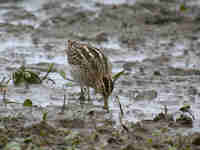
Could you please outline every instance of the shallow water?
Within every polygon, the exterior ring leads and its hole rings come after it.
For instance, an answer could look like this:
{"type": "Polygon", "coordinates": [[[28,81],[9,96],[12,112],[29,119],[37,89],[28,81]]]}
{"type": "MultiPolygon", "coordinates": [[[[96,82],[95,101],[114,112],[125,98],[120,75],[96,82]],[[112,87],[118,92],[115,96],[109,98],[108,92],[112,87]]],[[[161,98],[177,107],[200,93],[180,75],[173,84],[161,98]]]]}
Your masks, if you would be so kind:
{"type": "MultiPolygon", "coordinates": [[[[199,76],[194,74],[189,74],[185,73],[190,69],[200,69],[198,50],[200,42],[199,36],[196,41],[183,36],[174,40],[175,35],[170,35],[163,38],[158,33],[151,36],[146,36],[138,42],[127,44],[122,43],[119,37],[127,33],[121,32],[116,32],[115,24],[119,24],[120,21],[111,20],[111,25],[106,23],[102,25],[103,29],[111,31],[106,40],[102,42],[95,41],[90,43],[99,47],[103,48],[113,64],[113,74],[125,69],[127,74],[121,77],[115,86],[115,90],[110,98],[109,104],[112,113],[115,120],[118,120],[120,111],[115,97],[119,95],[119,99],[125,112],[124,120],[132,121],[136,121],[144,119],[151,119],[161,112],[165,104],[171,114],[177,112],[179,108],[185,104],[190,104],[196,118],[194,122],[194,131],[200,131],[199,124],[200,103],[198,103],[200,87],[199,76]],[[170,68],[182,68],[185,75],[179,75],[182,74],[170,68]],[[155,71],[159,71],[161,75],[154,75],[155,71]],[[191,87],[198,92],[196,93],[191,92],[191,87]],[[191,50],[191,42],[193,45],[193,50],[191,50]]],[[[0,67],[1,75],[7,76],[24,63],[29,67],[39,69],[49,66],[46,64],[54,63],[58,70],[65,70],[68,77],[69,75],[68,65],[64,51],[66,39],[76,39],[79,32],[87,39],[90,35],[94,35],[98,29],[98,18],[95,23],[90,20],[94,15],[97,19],[99,14],[103,13],[110,10],[105,8],[113,4],[135,3],[135,1],[122,0],[116,1],[98,1],[98,3],[105,4],[102,6],[96,5],[96,0],[81,2],[77,0],[72,2],[60,1],[55,6],[53,1],[36,1],[31,0],[18,2],[16,6],[12,3],[5,3],[0,6],[5,8],[0,10],[0,23],[7,23],[13,26],[0,26],[0,32],[4,36],[0,36],[0,41],[1,45],[0,52],[0,67]],[[21,17],[19,14],[15,16],[15,12],[21,10],[26,10],[25,16],[21,17]],[[79,11],[84,14],[80,18],[76,18],[79,11]],[[85,12],[91,13],[91,16],[85,18],[85,12]],[[58,18],[56,24],[52,19],[58,18]],[[67,19],[72,16],[71,23],[67,19]],[[72,24],[75,17],[77,23],[72,24]],[[67,11],[63,15],[62,9],[67,11]],[[87,20],[80,21],[83,17],[87,20]],[[27,13],[32,14],[31,18],[27,13]],[[63,18],[59,18],[61,14],[63,18]],[[84,32],[81,28],[85,28],[84,32]],[[14,6],[18,8],[11,8],[14,6]]],[[[20,87],[15,87],[11,82],[9,85],[8,98],[22,103],[25,99],[29,98],[37,105],[45,106],[50,105],[61,105],[63,100],[64,91],[63,87],[65,83],[69,85],[65,90],[68,98],[73,103],[77,103],[78,95],[72,93],[80,92],[78,86],[72,84],[62,79],[58,73],[50,73],[50,77],[56,82],[56,86],[49,83],[44,83],[44,85],[31,85],[27,91],[24,86],[20,87]]],[[[102,97],[91,95],[95,97],[93,101],[95,106],[103,105],[102,101],[96,100],[102,97]]],[[[40,74],[45,74],[41,70],[40,74]]]]}

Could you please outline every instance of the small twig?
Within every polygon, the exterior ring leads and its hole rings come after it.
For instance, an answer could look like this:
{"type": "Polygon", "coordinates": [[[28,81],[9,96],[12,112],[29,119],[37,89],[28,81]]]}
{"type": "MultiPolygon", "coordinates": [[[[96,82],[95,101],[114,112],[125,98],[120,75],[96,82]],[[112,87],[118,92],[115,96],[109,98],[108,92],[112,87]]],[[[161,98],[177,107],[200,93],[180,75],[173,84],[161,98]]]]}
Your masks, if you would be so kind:
{"type": "Polygon", "coordinates": [[[116,96],[116,99],[118,103],[120,110],[121,116],[124,116],[124,112],[121,104],[118,96],[116,96]]]}
{"type": "Polygon", "coordinates": [[[8,90],[4,90],[3,93],[3,101],[5,105],[6,106],[7,106],[6,99],[6,91],[8,90]]]}
{"type": "Polygon", "coordinates": [[[112,77],[113,79],[113,83],[115,86],[115,82],[119,79],[120,76],[124,74],[125,71],[123,70],[119,72],[112,77]]]}
{"type": "Polygon", "coordinates": [[[188,113],[191,115],[193,120],[195,120],[195,117],[191,110],[188,110],[188,113]]]}
{"type": "Polygon", "coordinates": [[[123,129],[129,133],[129,129],[123,124],[122,125],[123,129]]]}
{"type": "Polygon", "coordinates": [[[127,128],[126,125],[123,124],[122,120],[122,116],[120,115],[119,117],[120,123],[122,127],[125,131],[129,132],[128,126],[127,128]]]}
{"type": "Polygon", "coordinates": [[[66,104],[66,94],[64,92],[64,98],[63,105],[61,109],[61,113],[64,114],[64,112],[66,104]]]}
{"type": "Polygon", "coordinates": [[[120,113],[119,117],[120,123],[122,127],[125,131],[129,132],[128,126],[127,128],[125,124],[123,124],[122,119],[123,115],[124,117],[124,112],[121,104],[118,96],[116,96],[116,100],[118,103],[120,109],[120,113]]]}
{"type": "Polygon", "coordinates": [[[64,114],[64,113],[66,106],[66,97],[65,90],[66,92],[65,85],[63,85],[64,97],[63,101],[63,105],[61,109],[61,112],[59,113],[63,114],[64,114]]]}
{"type": "Polygon", "coordinates": [[[50,72],[51,72],[54,65],[55,64],[50,64],[50,65],[48,69],[48,70],[45,75],[42,79],[42,81],[46,79],[47,79],[48,76],[50,72]]]}
{"type": "Polygon", "coordinates": [[[53,79],[47,78],[45,79],[47,79],[47,84],[49,80],[50,81],[54,84],[52,85],[56,85],[56,83],[53,79]]]}
{"type": "Polygon", "coordinates": [[[92,121],[92,123],[94,126],[95,131],[97,131],[96,118],[95,110],[94,112],[93,110],[88,113],[92,121]]]}
{"type": "Polygon", "coordinates": [[[167,117],[168,111],[167,105],[164,105],[164,113],[165,119],[169,118],[167,117]]]}
{"type": "Polygon", "coordinates": [[[72,82],[77,82],[75,80],[68,78],[65,79],[72,82]]]}
{"type": "Polygon", "coordinates": [[[4,87],[0,87],[0,93],[3,93],[3,95],[2,99],[6,107],[7,102],[6,101],[6,94],[8,89],[6,88],[8,87],[2,86],[4,87]]]}

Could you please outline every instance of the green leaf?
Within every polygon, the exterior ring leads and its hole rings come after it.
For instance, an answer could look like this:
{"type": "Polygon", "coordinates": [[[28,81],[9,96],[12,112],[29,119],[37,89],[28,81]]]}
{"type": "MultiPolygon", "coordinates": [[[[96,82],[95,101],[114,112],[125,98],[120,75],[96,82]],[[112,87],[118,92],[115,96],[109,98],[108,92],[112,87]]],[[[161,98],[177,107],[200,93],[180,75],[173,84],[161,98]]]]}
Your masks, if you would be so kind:
{"type": "Polygon", "coordinates": [[[49,67],[47,72],[49,72],[47,73],[52,72],[54,64],[55,63],[51,63],[49,66],[49,67]]]}
{"type": "Polygon", "coordinates": [[[125,70],[121,71],[117,73],[112,77],[114,83],[117,79],[119,79],[120,76],[124,74],[125,71],[123,71],[125,70]]]}
{"type": "Polygon", "coordinates": [[[7,101],[4,103],[9,104],[22,104],[17,102],[11,101],[5,100],[7,101]]]}
{"type": "Polygon", "coordinates": [[[181,4],[183,5],[180,5],[180,11],[186,11],[187,9],[186,5],[185,4],[181,4]]]}
{"type": "Polygon", "coordinates": [[[190,114],[193,120],[195,120],[195,117],[192,111],[191,110],[191,106],[187,104],[185,105],[178,110],[184,113],[186,113],[186,112],[190,114]]]}
{"type": "Polygon", "coordinates": [[[73,85],[73,83],[71,82],[69,82],[64,85],[67,87],[72,87],[73,85]]]}
{"type": "Polygon", "coordinates": [[[46,121],[47,120],[47,116],[48,112],[47,111],[43,113],[43,118],[42,116],[43,121],[46,121]]]}
{"type": "Polygon", "coordinates": [[[26,71],[26,72],[23,73],[25,81],[27,78],[27,81],[30,77],[31,79],[31,73],[26,71]]]}
{"type": "Polygon", "coordinates": [[[25,76],[24,74],[24,79],[27,83],[32,84],[40,84],[42,82],[39,76],[39,75],[34,72],[30,71],[26,71],[24,72],[25,76]]]}
{"type": "Polygon", "coordinates": [[[31,143],[32,142],[32,138],[30,137],[24,139],[24,143],[31,143]]]}
{"type": "Polygon", "coordinates": [[[60,76],[64,79],[66,80],[67,78],[66,77],[66,73],[62,70],[60,71],[59,72],[60,76]]]}
{"type": "Polygon", "coordinates": [[[32,101],[30,99],[26,99],[23,104],[23,106],[28,107],[32,107],[32,101]]]}
{"type": "Polygon", "coordinates": [[[12,73],[12,78],[15,85],[18,85],[22,83],[23,81],[24,83],[24,76],[22,71],[20,70],[15,71],[17,72],[12,73]]]}
{"type": "Polygon", "coordinates": [[[40,136],[45,137],[47,136],[47,132],[43,131],[45,130],[40,130],[40,134],[39,132],[40,136]]]}
{"type": "Polygon", "coordinates": [[[150,138],[146,141],[148,141],[148,143],[152,144],[153,143],[153,139],[151,138],[150,138]]]}
{"type": "Polygon", "coordinates": [[[16,71],[12,74],[12,78],[15,85],[20,85],[21,83],[36,84],[40,84],[42,82],[38,74],[32,71],[28,70],[23,66],[19,68],[18,67],[17,71],[16,71]]]}
{"type": "Polygon", "coordinates": [[[43,80],[47,79],[48,76],[50,72],[52,72],[54,64],[53,62],[52,64],[50,64],[48,69],[45,75],[42,79],[43,80]]]}
{"type": "Polygon", "coordinates": [[[189,112],[189,111],[191,107],[191,106],[187,104],[183,106],[179,109],[179,110],[183,112],[189,112]]]}

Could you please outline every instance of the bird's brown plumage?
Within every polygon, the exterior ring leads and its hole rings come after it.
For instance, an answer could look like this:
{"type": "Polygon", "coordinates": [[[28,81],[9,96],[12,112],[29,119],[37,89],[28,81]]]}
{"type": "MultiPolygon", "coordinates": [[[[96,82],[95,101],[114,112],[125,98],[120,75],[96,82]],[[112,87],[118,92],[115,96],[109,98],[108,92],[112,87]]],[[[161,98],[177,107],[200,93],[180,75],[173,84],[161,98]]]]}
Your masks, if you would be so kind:
{"type": "Polygon", "coordinates": [[[104,107],[106,108],[108,107],[108,103],[107,103],[109,95],[112,93],[113,88],[113,84],[111,74],[112,76],[112,67],[110,62],[108,59],[100,49],[94,47],[87,44],[82,44],[78,42],[74,41],[68,40],[68,48],[65,50],[67,55],[68,63],[70,64],[71,68],[70,72],[75,81],[79,82],[81,87],[81,89],[85,86],[89,88],[90,87],[94,88],[96,92],[97,92],[103,95],[104,99],[104,107]]]}

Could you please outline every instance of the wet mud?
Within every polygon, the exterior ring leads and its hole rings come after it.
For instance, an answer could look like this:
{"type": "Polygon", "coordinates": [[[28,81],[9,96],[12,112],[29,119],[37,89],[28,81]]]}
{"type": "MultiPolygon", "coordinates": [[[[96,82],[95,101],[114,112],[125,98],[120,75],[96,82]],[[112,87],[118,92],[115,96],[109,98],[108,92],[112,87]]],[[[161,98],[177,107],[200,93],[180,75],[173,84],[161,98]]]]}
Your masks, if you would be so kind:
{"type": "Polygon", "coordinates": [[[200,42],[199,29],[200,16],[200,3],[196,0],[186,2],[173,0],[144,1],[124,0],[115,1],[79,0],[68,1],[60,0],[56,1],[48,0],[44,1],[36,0],[25,1],[21,0],[0,1],[0,93],[1,102],[0,123],[0,147],[8,150],[13,148],[24,149],[104,149],[110,150],[115,149],[125,150],[138,149],[155,149],[166,150],[173,149],[194,150],[198,149],[200,144],[199,137],[200,125],[199,120],[200,74],[199,50],[200,42]],[[116,82],[114,90],[109,100],[110,112],[105,112],[102,108],[103,104],[102,97],[91,92],[92,100],[81,104],[79,100],[80,90],[76,83],[63,79],[60,72],[64,71],[67,78],[71,78],[64,50],[69,39],[88,43],[102,49],[112,62],[114,75],[124,69],[124,73],[116,82]],[[52,62],[54,67],[48,75],[49,80],[35,84],[14,85],[11,75],[23,65],[43,78],[52,62]],[[30,106],[24,105],[24,101],[29,99],[33,102],[30,106]],[[4,82],[11,78],[8,84],[4,82]],[[62,106],[65,99],[65,107],[62,106]]]}

